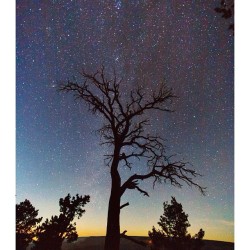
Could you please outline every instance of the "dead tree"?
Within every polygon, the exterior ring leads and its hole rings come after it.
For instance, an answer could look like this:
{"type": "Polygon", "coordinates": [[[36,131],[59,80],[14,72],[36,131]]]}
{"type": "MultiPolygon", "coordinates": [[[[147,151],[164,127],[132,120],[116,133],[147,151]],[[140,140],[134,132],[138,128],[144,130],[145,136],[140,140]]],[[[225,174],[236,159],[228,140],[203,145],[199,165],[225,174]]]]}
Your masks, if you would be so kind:
{"type": "Polygon", "coordinates": [[[156,182],[168,182],[173,185],[178,187],[182,187],[183,183],[197,187],[203,195],[205,189],[193,181],[193,177],[200,175],[194,170],[189,168],[188,163],[180,161],[175,161],[173,156],[171,157],[167,156],[164,141],[160,136],[147,133],[146,129],[150,124],[149,111],[172,112],[168,107],[175,97],[171,89],[167,87],[165,81],[161,82],[156,90],[149,94],[144,92],[142,86],[129,91],[125,95],[120,88],[123,80],[118,80],[115,71],[111,79],[106,79],[104,66],[94,74],[89,74],[83,70],[80,73],[83,78],[83,82],[79,83],[75,80],[61,86],[59,90],[73,93],[75,97],[88,105],[89,109],[92,113],[102,115],[104,122],[103,126],[99,130],[103,144],[108,144],[112,149],[112,153],[106,156],[106,164],[110,167],[111,183],[111,192],[109,202],[105,246],[105,250],[119,250],[120,240],[120,210],[130,203],[120,204],[121,196],[129,189],[133,189],[138,191],[145,196],[149,196],[148,192],[139,187],[140,181],[151,178],[156,182]],[[145,174],[134,174],[124,182],[122,183],[119,171],[122,167],[127,166],[130,170],[137,159],[144,159],[145,166],[144,171],[149,171],[145,174]]]}

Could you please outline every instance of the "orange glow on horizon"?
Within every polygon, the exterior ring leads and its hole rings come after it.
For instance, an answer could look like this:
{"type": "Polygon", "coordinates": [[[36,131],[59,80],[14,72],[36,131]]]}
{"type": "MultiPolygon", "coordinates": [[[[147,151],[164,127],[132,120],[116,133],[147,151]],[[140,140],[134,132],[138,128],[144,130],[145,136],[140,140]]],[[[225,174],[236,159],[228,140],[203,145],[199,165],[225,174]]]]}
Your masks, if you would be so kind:
{"type": "MultiPolygon", "coordinates": [[[[219,230],[215,232],[216,231],[207,231],[207,233],[205,229],[205,235],[204,239],[206,240],[210,240],[221,241],[230,242],[234,243],[234,235],[227,235],[221,231],[219,230]]],[[[106,231],[105,229],[97,229],[91,228],[87,230],[78,230],[78,233],[79,237],[101,236],[105,237],[106,231]]],[[[144,229],[144,231],[135,230],[133,231],[128,231],[127,235],[132,236],[139,236],[148,237],[148,236],[144,229]]],[[[192,235],[193,235],[198,232],[192,232],[190,229],[189,233],[192,235]]]]}

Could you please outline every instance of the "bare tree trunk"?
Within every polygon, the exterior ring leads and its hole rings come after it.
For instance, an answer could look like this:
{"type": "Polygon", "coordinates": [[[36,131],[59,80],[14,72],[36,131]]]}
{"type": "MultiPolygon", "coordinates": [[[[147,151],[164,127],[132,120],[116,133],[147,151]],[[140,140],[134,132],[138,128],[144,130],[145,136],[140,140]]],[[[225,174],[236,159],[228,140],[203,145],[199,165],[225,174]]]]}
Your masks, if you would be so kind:
{"type": "Polygon", "coordinates": [[[108,215],[107,222],[107,228],[106,232],[105,245],[104,249],[107,250],[119,250],[120,248],[120,200],[121,194],[120,190],[121,182],[120,176],[117,170],[118,162],[119,164],[118,157],[116,161],[116,159],[114,159],[111,169],[111,174],[112,182],[111,193],[109,201],[108,215]]]}
{"type": "Polygon", "coordinates": [[[109,202],[109,206],[107,224],[107,228],[105,242],[105,250],[119,250],[120,242],[120,196],[117,196],[116,192],[113,187],[111,193],[111,194],[109,202]]]}

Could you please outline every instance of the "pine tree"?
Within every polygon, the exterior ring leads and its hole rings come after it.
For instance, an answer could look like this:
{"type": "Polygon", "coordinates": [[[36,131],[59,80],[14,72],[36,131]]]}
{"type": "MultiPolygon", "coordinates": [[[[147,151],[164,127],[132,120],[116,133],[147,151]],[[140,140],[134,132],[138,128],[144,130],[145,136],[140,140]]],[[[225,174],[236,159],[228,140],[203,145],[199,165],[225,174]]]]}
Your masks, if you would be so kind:
{"type": "Polygon", "coordinates": [[[36,210],[29,200],[25,199],[25,202],[19,202],[21,203],[16,205],[16,249],[19,250],[25,250],[32,241],[32,240],[35,235],[35,229],[37,225],[42,220],[42,216],[41,218],[37,218],[39,210],[36,210]]]}

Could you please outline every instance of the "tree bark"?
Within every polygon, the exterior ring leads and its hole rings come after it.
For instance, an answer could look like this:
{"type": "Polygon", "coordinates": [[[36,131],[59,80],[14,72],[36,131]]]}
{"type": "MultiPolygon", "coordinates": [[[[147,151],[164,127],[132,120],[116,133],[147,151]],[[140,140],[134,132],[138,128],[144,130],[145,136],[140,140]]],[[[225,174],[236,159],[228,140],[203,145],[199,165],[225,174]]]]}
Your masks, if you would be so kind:
{"type": "Polygon", "coordinates": [[[106,232],[105,245],[104,249],[107,250],[119,250],[120,248],[120,202],[121,194],[120,190],[121,182],[120,176],[117,169],[119,163],[118,156],[116,160],[115,157],[111,168],[111,176],[112,180],[111,193],[109,201],[108,215],[107,222],[107,228],[106,232]]]}

